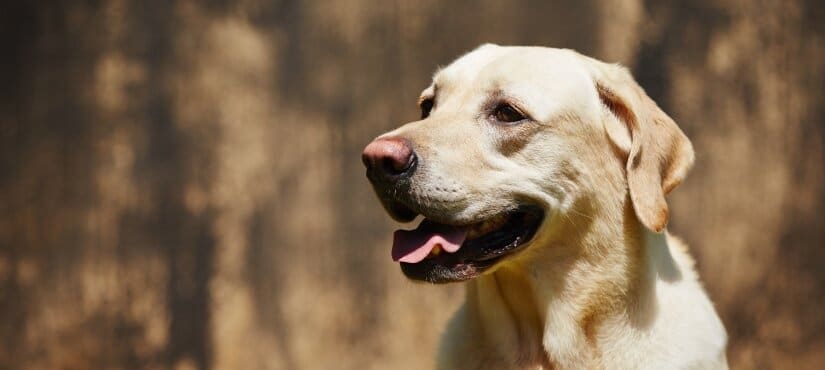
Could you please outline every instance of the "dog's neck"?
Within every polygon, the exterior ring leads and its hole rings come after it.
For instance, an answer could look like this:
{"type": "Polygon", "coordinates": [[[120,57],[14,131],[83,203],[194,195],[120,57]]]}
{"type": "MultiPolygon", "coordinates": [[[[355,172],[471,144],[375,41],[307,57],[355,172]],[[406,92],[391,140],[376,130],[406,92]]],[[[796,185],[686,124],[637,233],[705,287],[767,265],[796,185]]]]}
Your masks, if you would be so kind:
{"type": "Polygon", "coordinates": [[[492,273],[478,278],[467,286],[467,311],[478,316],[481,333],[492,346],[510,346],[515,342],[520,362],[533,363],[547,367],[553,362],[586,367],[598,356],[598,333],[601,326],[620,316],[636,322],[641,329],[645,324],[641,319],[655,316],[643,311],[655,308],[654,284],[657,278],[672,279],[679,278],[679,269],[670,255],[666,235],[649,232],[637,220],[629,200],[625,200],[622,210],[611,214],[589,215],[583,213],[565,216],[553,221],[554,227],[544,238],[535,241],[542,244],[541,248],[526,251],[525,256],[505,264],[492,273]]]}

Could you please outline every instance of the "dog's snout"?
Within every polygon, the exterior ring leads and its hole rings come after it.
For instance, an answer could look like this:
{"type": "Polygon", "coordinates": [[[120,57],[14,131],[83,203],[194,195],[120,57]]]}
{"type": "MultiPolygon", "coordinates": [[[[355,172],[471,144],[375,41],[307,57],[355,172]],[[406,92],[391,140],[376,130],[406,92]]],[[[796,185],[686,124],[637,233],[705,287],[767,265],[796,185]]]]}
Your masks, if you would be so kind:
{"type": "Polygon", "coordinates": [[[383,180],[393,181],[403,177],[409,176],[414,170],[417,160],[416,155],[409,141],[401,138],[381,138],[373,141],[365,147],[362,155],[362,159],[371,177],[374,176],[379,177],[383,180]]]}

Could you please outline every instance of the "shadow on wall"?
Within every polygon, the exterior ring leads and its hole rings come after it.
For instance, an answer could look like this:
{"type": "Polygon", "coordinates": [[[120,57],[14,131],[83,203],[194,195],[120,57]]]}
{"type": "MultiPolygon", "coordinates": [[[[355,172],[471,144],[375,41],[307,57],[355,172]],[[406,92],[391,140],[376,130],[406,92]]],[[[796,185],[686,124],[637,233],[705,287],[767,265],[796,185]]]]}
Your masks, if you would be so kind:
{"type": "Polygon", "coordinates": [[[699,159],[690,179],[673,194],[673,230],[690,242],[702,275],[731,333],[730,359],[734,368],[800,368],[824,362],[821,308],[825,275],[818,267],[825,238],[817,218],[825,209],[823,79],[822,9],[806,1],[772,1],[741,8],[733,2],[561,1],[472,2],[396,1],[378,9],[366,1],[304,2],[274,2],[63,2],[13,5],[0,16],[0,39],[5,47],[0,63],[0,316],[0,368],[173,368],[177,369],[236,368],[429,368],[438,333],[461,299],[460,286],[428,287],[407,282],[388,258],[391,224],[374,200],[359,161],[360,150],[375,135],[416,118],[415,100],[435,69],[483,42],[569,47],[632,67],[640,82],[693,139],[699,159]],[[411,342],[420,352],[410,357],[411,342]]]}

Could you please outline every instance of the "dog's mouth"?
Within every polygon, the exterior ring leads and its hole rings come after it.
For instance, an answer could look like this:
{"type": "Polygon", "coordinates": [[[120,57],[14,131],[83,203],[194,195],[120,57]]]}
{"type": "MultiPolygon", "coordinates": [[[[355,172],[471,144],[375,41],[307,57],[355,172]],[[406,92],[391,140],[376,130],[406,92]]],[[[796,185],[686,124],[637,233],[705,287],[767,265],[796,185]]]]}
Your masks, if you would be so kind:
{"type": "Polygon", "coordinates": [[[474,223],[463,225],[451,225],[439,223],[425,217],[415,230],[395,230],[392,251],[393,260],[400,262],[402,270],[410,279],[441,283],[468,280],[477,276],[506,257],[522,249],[533,237],[541,224],[544,214],[538,206],[522,206],[517,208],[474,223]]]}

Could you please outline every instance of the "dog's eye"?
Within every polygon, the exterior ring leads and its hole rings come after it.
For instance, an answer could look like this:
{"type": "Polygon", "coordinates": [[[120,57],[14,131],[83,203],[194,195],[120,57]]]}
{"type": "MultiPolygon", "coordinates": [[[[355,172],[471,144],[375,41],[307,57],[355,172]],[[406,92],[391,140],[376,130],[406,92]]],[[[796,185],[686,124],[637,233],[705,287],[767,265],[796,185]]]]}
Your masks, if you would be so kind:
{"type": "Polygon", "coordinates": [[[434,104],[434,99],[432,98],[429,98],[422,100],[420,104],[421,112],[421,119],[425,119],[429,116],[434,104]]]}
{"type": "Polygon", "coordinates": [[[517,122],[525,119],[526,117],[519,110],[515,108],[511,105],[507,103],[502,103],[497,106],[493,111],[493,115],[495,119],[501,122],[510,123],[517,122]]]}

